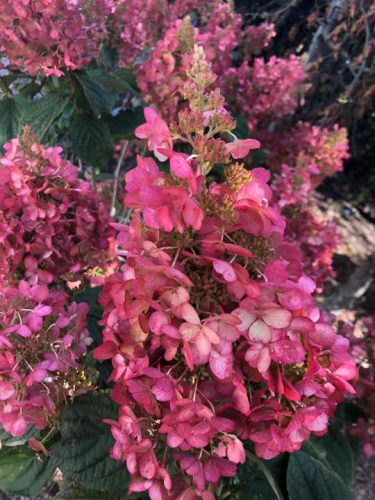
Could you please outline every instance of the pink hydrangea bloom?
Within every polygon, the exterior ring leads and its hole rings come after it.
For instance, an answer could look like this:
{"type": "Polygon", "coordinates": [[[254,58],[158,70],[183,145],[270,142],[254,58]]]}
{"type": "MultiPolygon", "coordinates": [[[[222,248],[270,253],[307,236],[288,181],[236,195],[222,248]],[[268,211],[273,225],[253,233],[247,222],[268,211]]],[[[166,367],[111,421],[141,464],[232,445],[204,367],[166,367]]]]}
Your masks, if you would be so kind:
{"type": "MultiPolygon", "coordinates": [[[[345,394],[354,392],[350,382],[356,375],[355,363],[348,353],[348,344],[326,323],[314,301],[315,283],[304,274],[301,250],[284,238],[285,220],[272,198],[268,171],[257,168],[250,170],[231,160],[231,150],[222,139],[209,132],[213,122],[217,134],[234,129],[219,94],[207,89],[214,79],[200,48],[196,48],[183,92],[191,101],[173,126],[173,142],[166,123],[154,112],[146,111],[147,123],[138,130],[149,143],[149,148],[169,159],[170,171],[162,172],[152,158],[138,158],[136,167],[126,175],[125,204],[135,210],[130,224],[119,231],[119,254],[127,259],[122,268],[107,279],[100,297],[103,308],[103,343],[93,353],[99,359],[110,359],[113,367],[111,378],[115,383],[112,395],[120,408],[119,420],[109,422],[115,442],[110,456],[125,462],[132,478],[130,491],[147,491],[151,499],[185,494],[192,498],[212,499],[220,478],[235,476],[237,464],[246,461],[243,440],[252,439],[259,457],[272,458],[285,451],[296,451],[311,434],[322,435],[327,430],[328,420],[345,394]],[[206,175],[216,163],[223,164],[223,182],[209,184],[206,175]],[[191,147],[190,156],[175,152],[177,140],[191,147]],[[197,78],[204,78],[207,84],[204,88],[197,85],[197,78]],[[175,479],[183,475],[183,487],[175,479]]],[[[240,143],[246,149],[255,143],[240,143]]]]}
{"type": "Polygon", "coordinates": [[[61,291],[51,291],[44,285],[30,285],[25,281],[20,281],[17,287],[8,286],[0,292],[0,365],[1,369],[0,382],[0,422],[6,431],[15,436],[22,436],[26,432],[28,424],[33,424],[39,429],[46,427],[51,416],[55,415],[66,398],[85,390],[84,380],[80,385],[77,369],[79,358],[84,355],[91,340],[86,326],[87,304],[68,303],[67,295],[61,291]],[[71,385],[67,382],[71,377],[71,385]]]}
{"type": "Polygon", "coordinates": [[[0,278],[1,282],[12,281],[22,268],[25,278],[31,283],[50,283],[63,279],[67,281],[77,281],[96,267],[106,268],[112,254],[111,241],[115,232],[109,225],[109,212],[107,204],[99,199],[89,183],[78,179],[76,167],[61,157],[61,148],[46,148],[36,142],[29,132],[25,132],[23,136],[5,144],[5,155],[0,157],[0,226],[3,232],[0,241],[0,278]]]}
{"type": "MultiPolygon", "coordinates": [[[[4,53],[8,59],[10,67],[20,69],[32,75],[42,72],[47,76],[54,75],[60,77],[66,71],[78,69],[87,63],[97,51],[99,37],[103,28],[100,18],[94,21],[90,15],[90,9],[86,9],[86,2],[79,0],[4,0],[0,6],[0,52],[4,53]]],[[[101,0],[98,0],[98,5],[102,5],[101,0]]]]}

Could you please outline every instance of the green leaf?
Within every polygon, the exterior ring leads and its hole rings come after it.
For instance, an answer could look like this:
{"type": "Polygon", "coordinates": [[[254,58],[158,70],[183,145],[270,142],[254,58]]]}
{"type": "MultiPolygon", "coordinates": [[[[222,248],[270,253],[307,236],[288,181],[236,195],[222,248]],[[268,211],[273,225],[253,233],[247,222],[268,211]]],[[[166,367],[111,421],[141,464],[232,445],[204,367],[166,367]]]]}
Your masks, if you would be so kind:
{"type": "Polygon", "coordinates": [[[90,393],[79,397],[74,400],[73,404],[65,407],[62,413],[61,430],[61,440],[51,447],[50,452],[53,462],[60,468],[67,479],[81,483],[89,488],[103,490],[119,495],[123,494],[126,490],[128,485],[128,475],[123,463],[112,460],[109,455],[109,451],[114,442],[108,425],[103,423],[103,418],[116,418],[117,412],[117,407],[107,394],[90,393]]]}
{"type": "Polygon", "coordinates": [[[299,451],[292,454],[289,459],[287,473],[287,487],[290,500],[352,500],[353,498],[347,486],[341,478],[330,466],[304,451],[299,451]]]}
{"type": "Polygon", "coordinates": [[[30,449],[25,447],[18,447],[14,448],[3,448],[0,453],[0,489],[10,494],[30,496],[36,495],[48,481],[52,475],[56,467],[50,458],[37,454],[30,449]]]}
{"type": "MultiPolygon", "coordinates": [[[[264,477],[258,478],[258,488],[259,495],[253,498],[265,499],[263,500],[270,499],[284,500],[284,497],[281,491],[277,480],[275,479],[274,474],[269,467],[266,462],[258,458],[256,455],[249,451],[246,452],[247,459],[254,463],[260,470],[264,477]]],[[[240,496],[241,499],[245,500],[245,496],[240,496]]]]}
{"type": "Polygon", "coordinates": [[[117,68],[111,73],[114,75],[120,80],[125,81],[134,88],[136,85],[136,77],[134,73],[130,69],[126,68],[117,68]]]}
{"type": "Polygon", "coordinates": [[[100,54],[102,58],[107,70],[110,70],[116,67],[119,61],[119,53],[117,48],[110,48],[104,45],[103,45],[100,50],[100,54]]]}
{"type": "Polygon", "coordinates": [[[313,456],[319,460],[326,463],[327,467],[329,464],[326,458],[327,454],[327,451],[323,445],[323,443],[320,439],[313,436],[307,441],[303,444],[302,450],[307,453],[313,456]]]}
{"type": "Polygon", "coordinates": [[[25,444],[30,438],[35,437],[39,437],[40,432],[37,428],[32,425],[29,425],[26,432],[23,436],[19,437],[15,437],[10,434],[4,430],[4,428],[0,425],[0,450],[2,446],[14,447],[25,444]]]}
{"type": "Polygon", "coordinates": [[[73,147],[78,157],[84,162],[93,166],[100,167],[104,165],[111,159],[113,152],[113,141],[108,127],[105,123],[94,118],[86,114],[76,116],[70,126],[69,133],[72,141],[73,147]]]}
{"type": "Polygon", "coordinates": [[[137,108],[133,110],[126,110],[122,111],[115,116],[107,114],[103,115],[103,119],[108,126],[111,134],[115,140],[125,139],[129,139],[133,136],[135,128],[142,124],[145,120],[144,115],[143,108],[137,108]]]}
{"type": "Polygon", "coordinates": [[[21,117],[21,124],[28,124],[41,141],[45,135],[54,124],[63,112],[69,100],[69,95],[51,92],[36,101],[29,102],[25,107],[21,117]]]}
{"type": "MultiPolygon", "coordinates": [[[[288,458],[288,454],[284,453],[271,460],[264,460],[254,456],[253,452],[247,451],[247,460],[244,465],[239,465],[237,475],[229,480],[228,489],[230,492],[230,498],[238,500],[247,500],[249,497],[249,491],[251,491],[251,500],[275,500],[278,494],[281,499],[284,494],[283,488],[286,481],[286,473],[288,458]],[[275,488],[277,492],[276,496],[275,488]]],[[[253,446],[247,442],[246,447],[252,450],[253,446]]]]}
{"type": "Polygon", "coordinates": [[[342,479],[347,486],[350,487],[353,476],[354,463],[352,449],[349,441],[345,433],[333,428],[330,428],[328,433],[324,436],[320,438],[314,437],[309,442],[321,447],[325,450],[325,460],[342,479]]]}
{"type": "Polygon", "coordinates": [[[138,97],[139,97],[139,91],[135,89],[136,84],[135,79],[131,73],[125,75],[125,79],[121,75],[117,76],[115,72],[103,72],[98,69],[90,71],[90,74],[108,91],[112,93],[118,94],[125,93],[130,93],[138,97]]]}
{"type": "Polygon", "coordinates": [[[112,500],[117,498],[112,494],[103,490],[99,490],[86,487],[78,483],[68,483],[64,482],[63,487],[56,496],[59,500],[112,500]]]}
{"type": "Polygon", "coordinates": [[[76,91],[76,95],[78,100],[78,107],[81,107],[84,111],[91,112],[96,116],[100,115],[103,111],[109,111],[114,103],[113,97],[98,80],[85,71],[79,71],[74,74],[74,79],[76,91]]]}
{"type": "Polygon", "coordinates": [[[14,98],[11,97],[0,100],[0,146],[7,142],[18,135],[21,113],[21,102],[20,98],[14,98]]]}

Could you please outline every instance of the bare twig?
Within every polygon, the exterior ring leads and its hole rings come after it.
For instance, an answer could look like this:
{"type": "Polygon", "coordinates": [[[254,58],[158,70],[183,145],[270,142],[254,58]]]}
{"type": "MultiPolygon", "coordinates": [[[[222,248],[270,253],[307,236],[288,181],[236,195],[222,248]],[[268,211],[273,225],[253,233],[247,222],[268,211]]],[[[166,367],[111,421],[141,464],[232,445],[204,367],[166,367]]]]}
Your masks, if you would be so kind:
{"type": "Polygon", "coordinates": [[[119,177],[122,164],[129,144],[129,141],[125,141],[114,173],[114,183],[112,195],[111,208],[110,213],[112,217],[115,216],[116,212],[116,201],[118,189],[119,181],[119,177]]]}
{"type": "Polygon", "coordinates": [[[93,190],[96,191],[96,178],[95,167],[91,166],[91,182],[93,190]]]}
{"type": "Polygon", "coordinates": [[[317,57],[320,51],[321,43],[322,41],[326,42],[328,36],[332,29],[337,18],[337,13],[344,10],[346,6],[347,0],[332,0],[326,19],[324,23],[320,25],[314,36],[308,52],[309,56],[308,60],[308,64],[311,64],[317,57]]]}
{"type": "MultiPolygon", "coordinates": [[[[347,89],[346,96],[350,96],[361,77],[366,68],[367,62],[367,57],[365,56],[363,61],[354,78],[347,89]]],[[[364,16],[365,28],[365,40],[364,44],[363,53],[366,55],[371,38],[371,32],[370,27],[366,18],[366,14],[364,10],[363,6],[361,6],[361,11],[364,16]]]]}

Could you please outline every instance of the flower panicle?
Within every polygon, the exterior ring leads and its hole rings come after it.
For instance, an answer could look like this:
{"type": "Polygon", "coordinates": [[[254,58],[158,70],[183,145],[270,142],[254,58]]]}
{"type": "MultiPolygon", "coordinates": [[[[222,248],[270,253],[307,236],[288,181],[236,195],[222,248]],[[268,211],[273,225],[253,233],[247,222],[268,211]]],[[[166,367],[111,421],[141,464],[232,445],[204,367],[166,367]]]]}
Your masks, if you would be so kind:
{"type": "Polygon", "coordinates": [[[147,148],[157,157],[138,157],[136,167],[125,175],[125,206],[135,210],[130,224],[120,229],[118,243],[125,261],[121,269],[106,280],[100,299],[103,308],[103,342],[93,353],[98,360],[110,359],[112,363],[113,398],[119,406],[119,418],[108,422],[115,440],[111,453],[112,458],[126,462],[131,478],[129,492],[147,491],[151,499],[166,498],[187,494],[211,500],[221,478],[235,476],[238,464],[245,461],[244,440],[251,439],[258,456],[269,459],[283,452],[295,452],[311,434],[321,435],[326,432],[329,418],[346,392],[354,392],[350,382],[356,375],[355,363],[348,352],[348,344],[325,320],[312,298],[316,283],[304,274],[302,254],[298,247],[284,238],[285,220],[273,199],[269,172],[262,168],[247,169],[240,161],[261,144],[255,139],[234,139],[223,124],[232,121],[221,97],[218,105],[208,106],[212,95],[218,95],[200,47],[196,47],[187,74],[188,82],[183,92],[190,102],[180,113],[171,130],[166,121],[151,107],[145,109],[145,122],[135,130],[136,137],[147,141],[147,148]],[[223,183],[211,181],[208,174],[214,166],[223,169],[223,183]],[[160,170],[160,162],[169,166],[160,170]]]}

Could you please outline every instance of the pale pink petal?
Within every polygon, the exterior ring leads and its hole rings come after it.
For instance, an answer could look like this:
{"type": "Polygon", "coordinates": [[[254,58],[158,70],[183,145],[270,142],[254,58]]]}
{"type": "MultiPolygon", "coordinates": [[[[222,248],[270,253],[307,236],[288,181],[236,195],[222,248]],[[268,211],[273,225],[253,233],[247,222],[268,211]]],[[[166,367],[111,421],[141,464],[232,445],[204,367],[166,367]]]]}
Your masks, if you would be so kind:
{"type": "Polygon", "coordinates": [[[215,259],[213,262],[213,266],[215,270],[218,274],[222,275],[225,281],[229,282],[233,282],[236,281],[237,277],[236,273],[233,268],[230,264],[226,262],[221,260],[215,259]]]}
{"type": "Polygon", "coordinates": [[[258,318],[251,326],[249,330],[249,334],[250,340],[252,340],[256,342],[262,342],[266,343],[270,341],[272,336],[272,331],[270,327],[263,321],[259,319],[258,318]]]}
{"type": "Polygon", "coordinates": [[[244,309],[240,308],[239,308],[232,312],[234,313],[231,313],[241,321],[241,323],[237,325],[237,329],[241,332],[248,331],[250,326],[257,318],[256,314],[251,313],[244,309]]]}
{"type": "Polygon", "coordinates": [[[210,342],[203,333],[199,333],[196,337],[195,340],[195,344],[197,348],[198,351],[204,356],[209,354],[211,348],[211,344],[210,342]]]}
{"type": "Polygon", "coordinates": [[[262,313],[262,318],[267,325],[271,326],[278,329],[285,328],[290,324],[291,318],[291,313],[283,308],[273,308],[267,309],[262,313]]]}
{"type": "Polygon", "coordinates": [[[15,392],[15,390],[13,386],[10,382],[4,381],[0,381],[0,400],[6,400],[12,397],[15,392]]]}
{"type": "Polygon", "coordinates": [[[196,325],[200,325],[200,319],[195,309],[192,305],[187,302],[185,302],[176,308],[176,312],[180,318],[190,323],[192,323],[196,325]]]}

